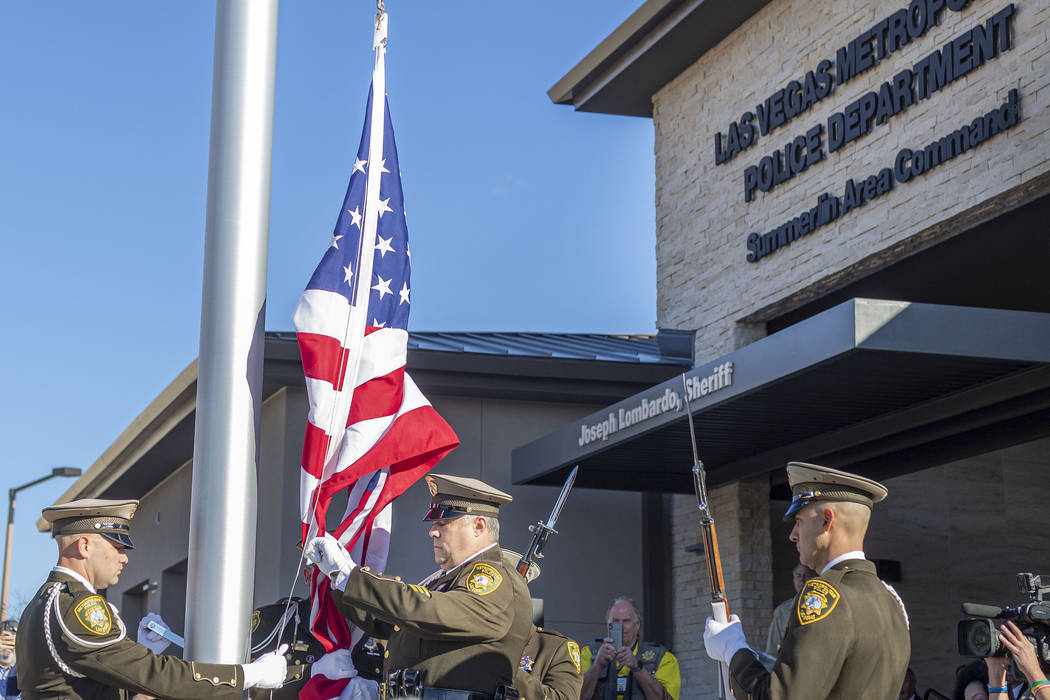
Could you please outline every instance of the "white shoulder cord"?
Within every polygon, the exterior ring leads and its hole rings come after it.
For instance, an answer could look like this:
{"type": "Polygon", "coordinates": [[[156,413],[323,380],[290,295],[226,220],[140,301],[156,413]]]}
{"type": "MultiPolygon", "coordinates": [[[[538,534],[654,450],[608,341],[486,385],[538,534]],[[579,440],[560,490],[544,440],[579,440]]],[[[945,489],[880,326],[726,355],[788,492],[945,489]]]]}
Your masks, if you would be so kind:
{"type": "Polygon", "coordinates": [[[298,628],[299,621],[298,610],[298,605],[286,608],[279,621],[266,638],[256,645],[251,648],[250,653],[254,654],[265,648],[277,635],[293,617],[296,619],[296,625],[294,635],[298,628]]]}
{"type": "Polygon", "coordinates": [[[77,643],[87,647],[96,648],[105,647],[120,641],[126,637],[126,628],[115,607],[107,603],[113,611],[120,633],[116,639],[99,642],[95,642],[81,638],[70,631],[66,625],[57,608],[54,604],[64,585],[57,581],[51,588],[44,608],[44,627],[46,641],[50,652],[56,663],[63,672],[77,678],[84,678],[84,674],[75,671],[66,664],[60,657],[52,638],[50,619],[52,611],[62,630],[67,636],[77,643]]]}
{"type": "Polygon", "coordinates": [[[906,628],[910,629],[910,622],[909,617],[902,599],[892,586],[886,582],[880,579],[880,581],[897,602],[905,619],[906,628]]]}

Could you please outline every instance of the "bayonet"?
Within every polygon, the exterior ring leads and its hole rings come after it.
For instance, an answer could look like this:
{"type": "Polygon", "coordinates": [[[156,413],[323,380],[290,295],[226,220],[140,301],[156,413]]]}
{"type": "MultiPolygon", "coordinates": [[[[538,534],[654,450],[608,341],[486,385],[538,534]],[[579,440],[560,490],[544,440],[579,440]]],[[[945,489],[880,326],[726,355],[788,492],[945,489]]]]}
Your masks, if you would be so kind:
{"type": "Polygon", "coordinates": [[[574,483],[578,470],[578,464],[572,470],[566,480],[546,522],[538,521],[528,527],[532,535],[529,544],[518,563],[517,570],[524,577],[534,560],[543,557],[542,551],[546,545],[551,534],[557,534],[555,526],[566,501],[568,495],[574,483]]]}

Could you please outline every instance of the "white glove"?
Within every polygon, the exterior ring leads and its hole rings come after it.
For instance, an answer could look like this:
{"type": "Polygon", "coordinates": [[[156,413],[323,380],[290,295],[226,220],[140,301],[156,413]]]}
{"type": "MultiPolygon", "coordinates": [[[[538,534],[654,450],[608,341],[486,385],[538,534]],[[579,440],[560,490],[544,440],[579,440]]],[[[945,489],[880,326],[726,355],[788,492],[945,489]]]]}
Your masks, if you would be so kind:
{"type": "Polygon", "coordinates": [[[149,613],[140,620],[137,632],[137,642],[146,647],[155,654],[160,654],[169,646],[171,642],[158,633],[148,629],[147,624],[151,621],[155,621],[166,628],[170,629],[158,613],[149,613]]]}
{"type": "Polygon", "coordinates": [[[718,622],[708,616],[704,634],[704,643],[707,654],[713,659],[720,662],[729,663],[738,650],[747,649],[753,651],[747,643],[739,617],[733,614],[729,623],[718,622]]]}
{"type": "Polygon", "coordinates": [[[320,571],[330,578],[332,587],[338,590],[343,591],[350,574],[357,566],[349,554],[336,538],[326,532],[323,537],[314,537],[307,545],[305,551],[306,560],[317,566],[320,571]]]}
{"type": "Polygon", "coordinates": [[[280,688],[284,683],[287,672],[287,660],[284,655],[288,648],[288,644],[283,644],[275,651],[262,655],[254,661],[242,665],[244,674],[244,689],[256,688],[271,689],[280,688]]]}
{"type": "Polygon", "coordinates": [[[351,659],[351,653],[349,649],[338,649],[326,654],[312,664],[311,669],[311,675],[322,675],[330,679],[352,678],[358,675],[351,659]]]}

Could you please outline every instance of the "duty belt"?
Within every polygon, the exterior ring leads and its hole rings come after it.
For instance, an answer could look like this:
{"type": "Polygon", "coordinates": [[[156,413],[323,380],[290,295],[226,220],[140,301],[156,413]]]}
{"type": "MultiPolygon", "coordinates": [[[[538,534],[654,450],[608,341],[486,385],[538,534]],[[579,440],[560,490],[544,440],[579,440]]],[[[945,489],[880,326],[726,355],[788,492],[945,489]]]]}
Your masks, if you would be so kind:
{"type": "Polygon", "coordinates": [[[493,695],[474,691],[428,687],[424,688],[422,696],[423,700],[493,700],[493,695]]]}
{"type": "Polygon", "coordinates": [[[520,694],[512,685],[502,684],[496,689],[495,694],[465,690],[424,686],[425,673],[418,669],[399,669],[386,672],[385,682],[381,687],[381,698],[388,700],[395,698],[418,698],[422,700],[519,700],[520,694]]]}

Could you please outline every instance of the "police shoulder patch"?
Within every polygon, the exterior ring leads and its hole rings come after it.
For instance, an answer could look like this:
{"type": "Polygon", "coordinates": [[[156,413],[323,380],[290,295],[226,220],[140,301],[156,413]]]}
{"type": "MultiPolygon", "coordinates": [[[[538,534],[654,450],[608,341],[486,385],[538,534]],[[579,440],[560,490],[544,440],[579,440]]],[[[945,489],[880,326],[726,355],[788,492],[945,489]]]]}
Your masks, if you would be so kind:
{"type": "Polygon", "coordinates": [[[567,647],[569,655],[575,666],[578,673],[582,673],[582,667],[580,649],[578,645],[575,641],[571,640],[567,642],[567,647]]]}
{"type": "Polygon", "coordinates": [[[797,601],[796,608],[798,620],[801,625],[806,625],[823,619],[830,615],[835,608],[841,596],[835,587],[830,583],[819,578],[815,578],[808,581],[800,593],[797,601]]]}
{"type": "Polygon", "coordinates": [[[257,609],[252,612],[251,629],[252,634],[257,630],[261,623],[261,612],[257,609]]]}
{"type": "Polygon", "coordinates": [[[467,578],[467,586],[468,590],[479,595],[486,595],[498,589],[502,582],[502,576],[497,569],[488,564],[479,562],[474,565],[467,578]]]}
{"type": "Polygon", "coordinates": [[[100,636],[109,634],[112,628],[112,618],[109,607],[105,600],[100,595],[92,595],[80,601],[74,608],[75,617],[87,631],[100,636]]]}

